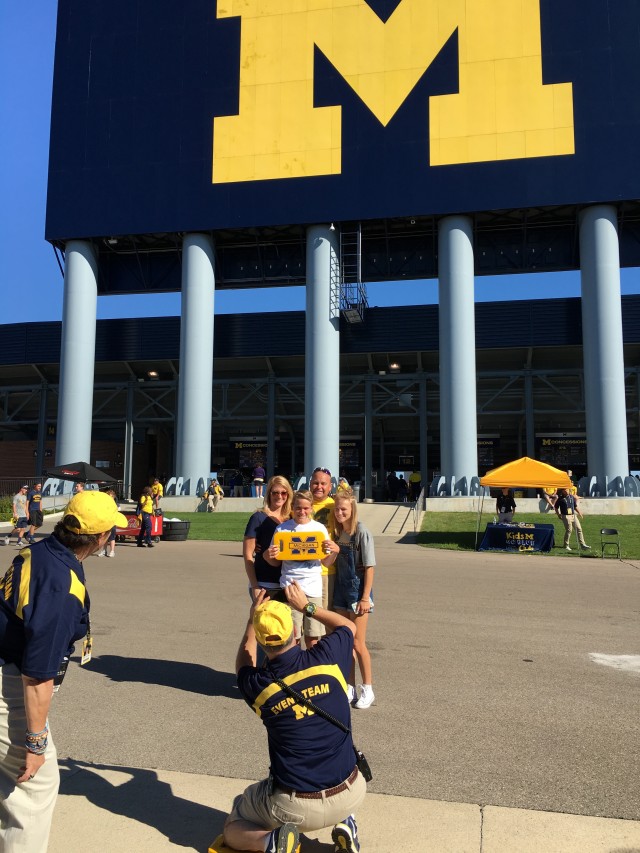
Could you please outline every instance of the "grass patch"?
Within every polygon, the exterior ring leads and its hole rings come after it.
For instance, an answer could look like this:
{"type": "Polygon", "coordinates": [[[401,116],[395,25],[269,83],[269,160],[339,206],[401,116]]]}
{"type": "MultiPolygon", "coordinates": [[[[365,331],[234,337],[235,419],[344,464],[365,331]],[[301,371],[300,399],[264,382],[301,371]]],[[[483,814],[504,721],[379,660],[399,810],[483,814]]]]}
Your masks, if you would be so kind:
{"type": "MultiPolygon", "coordinates": [[[[228,541],[240,542],[243,540],[244,532],[251,513],[243,512],[223,512],[207,513],[199,512],[185,513],[181,512],[174,514],[182,520],[191,522],[188,538],[190,540],[228,541]]],[[[172,517],[172,513],[167,516],[172,517]]]]}
{"type": "MultiPolygon", "coordinates": [[[[478,514],[469,512],[429,512],[424,515],[421,530],[418,536],[418,544],[426,547],[464,551],[473,551],[475,547],[475,534],[478,514]]],[[[614,528],[619,530],[622,559],[640,560],[640,524],[637,516],[585,516],[581,523],[586,542],[593,548],[589,555],[600,557],[601,552],[600,539],[601,528],[614,528]]],[[[551,553],[555,556],[571,557],[580,556],[580,551],[567,552],[562,546],[564,533],[564,527],[555,514],[525,513],[518,513],[516,517],[517,521],[554,525],[556,546],[551,553]]],[[[493,515],[483,514],[478,535],[478,545],[481,541],[486,525],[493,519],[493,515]]],[[[577,548],[575,533],[572,538],[572,547],[577,548]]],[[[611,547],[606,553],[610,556],[615,553],[611,547]]]]}

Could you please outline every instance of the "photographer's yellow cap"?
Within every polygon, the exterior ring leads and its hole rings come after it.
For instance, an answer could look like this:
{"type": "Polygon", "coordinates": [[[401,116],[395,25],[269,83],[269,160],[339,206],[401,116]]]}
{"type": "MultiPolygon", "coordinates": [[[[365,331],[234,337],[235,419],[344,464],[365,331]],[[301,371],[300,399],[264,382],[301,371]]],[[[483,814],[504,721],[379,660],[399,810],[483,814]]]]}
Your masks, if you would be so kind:
{"type": "Polygon", "coordinates": [[[254,612],[253,625],[258,643],[263,646],[276,646],[284,644],[291,636],[293,629],[293,621],[290,607],[282,602],[268,601],[259,605],[254,612]]]}

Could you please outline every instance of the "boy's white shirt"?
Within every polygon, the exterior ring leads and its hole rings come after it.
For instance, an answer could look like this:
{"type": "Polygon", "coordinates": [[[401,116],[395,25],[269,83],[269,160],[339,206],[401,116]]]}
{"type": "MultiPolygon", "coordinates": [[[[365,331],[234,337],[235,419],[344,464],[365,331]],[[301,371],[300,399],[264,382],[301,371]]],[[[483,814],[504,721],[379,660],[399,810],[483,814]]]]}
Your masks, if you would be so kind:
{"type": "MultiPolygon", "coordinates": [[[[309,597],[322,598],[322,562],[318,559],[306,561],[282,561],[280,581],[280,586],[284,588],[294,581],[297,581],[304,593],[309,597]]],[[[280,524],[275,531],[314,532],[322,532],[324,540],[329,538],[328,532],[325,526],[319,522],[311,520],[304,524],[298,524],[295,520],[291,519],[280,524]]]]}

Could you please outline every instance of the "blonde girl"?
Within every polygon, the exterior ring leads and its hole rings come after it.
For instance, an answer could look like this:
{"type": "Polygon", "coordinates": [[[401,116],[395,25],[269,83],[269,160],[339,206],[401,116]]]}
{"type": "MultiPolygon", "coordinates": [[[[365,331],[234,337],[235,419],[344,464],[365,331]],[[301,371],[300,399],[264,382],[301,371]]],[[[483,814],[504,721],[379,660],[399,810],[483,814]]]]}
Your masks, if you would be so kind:
{"type": "MultiPolygon", "coordinates": [[[[375,565],[375,554],[372,534],[357,520],[357,502],[352,490],[337,492],[330,520],[330,528],[332,537],[331,550],[337,554],[337,567],[332,609],[346,613],[356,626],[354,649],[363,683],[358,687],[358,695],[354,707],[361,709],[369,708],[374,700],[370,654],[366,645],[366,634],[369,615],[373,608],[372,588],[375,565]]],[[[351,702],[355,697],[355,662],[350,679],[349,696],[351,702]]]]}

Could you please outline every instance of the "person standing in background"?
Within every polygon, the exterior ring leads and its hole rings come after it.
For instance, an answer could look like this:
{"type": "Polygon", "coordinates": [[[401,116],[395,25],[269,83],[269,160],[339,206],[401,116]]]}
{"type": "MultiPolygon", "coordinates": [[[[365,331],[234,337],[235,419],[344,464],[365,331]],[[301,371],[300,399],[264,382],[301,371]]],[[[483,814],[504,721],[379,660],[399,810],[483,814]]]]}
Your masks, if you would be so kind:
{"type": "Polygon", "coordinates": [[[579,507],[579,501],[578,496],[570,493],[568,489],[558,489],[558,498],[555,504],[555,511],[565,527],[564,546],[566,550],[571,551],[570,542],[572,530],[575,529],[580,549],[583,550],[591,550],[590,546],[586,544],[579,519],[583,517],[579,507]]]}
{"type": "Polygon", "coordinates": [[[154,547],[151,538],[151,519],[153,511],[153,500],[151,487],[145,487],[139,500],[136,511],[141,518],[141,527],[137,539],[137,547],[144,547],[145,543],[148,548],[154,547]]]}
{"type": "Polygon", "coordinates": [[[160,501],[163,496],[163,487],[158,478],[155,478],[151,487],[151,492],[154,504],[154,510],[158,510],[160,507],[160,501]]]}
{"type": "Polygon", "coordinates": [[[259,461],[252,471],[252,478],[256,493],[256,497],[263,497],[264,489],[264,482],[266,475],[265,469],[259,461]]]}
{"type": "Polygon", "coordinates": [[[421,472],[413,470],[409,477],[409,482],[411,501],[417,501],[419,497],[421,489],[421,472]]]}
{"type": "Polygon", "coordinates": [[[42,484],[38,481],[33,489],[29,491],[27,496],[29,517],[28,517],[30,528],[26,539],[32,544],[36,542],[34,535],[36,530],[40,528],[43,523],[42,500],[42,484]]]}
{"type": "MultiPolygon", "coordinates": [[[[15,532],[16,531],[18,538],[16,543],[16,547],[23,547],[23,537],[28,528],[28,520],[27,499],[28,485],[23,485],[13,499],[13,515],[16,520],[15,532]]],[[[9,537],[7,537],[7,545],[9,537]]]]}
{"type": "Polygon", "coordinates": [[[498,515],[498,523],[509,523],[512,521],[516,508],[516,504],[511,491],[509,488],[502,488],[501,492],[496,501],[496,511],[498,515]]]}

